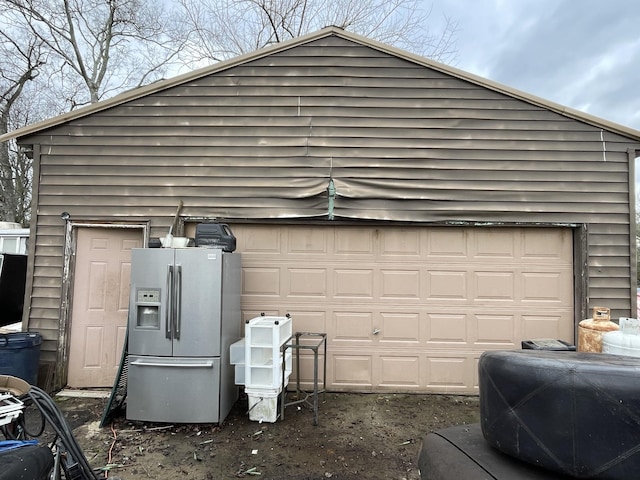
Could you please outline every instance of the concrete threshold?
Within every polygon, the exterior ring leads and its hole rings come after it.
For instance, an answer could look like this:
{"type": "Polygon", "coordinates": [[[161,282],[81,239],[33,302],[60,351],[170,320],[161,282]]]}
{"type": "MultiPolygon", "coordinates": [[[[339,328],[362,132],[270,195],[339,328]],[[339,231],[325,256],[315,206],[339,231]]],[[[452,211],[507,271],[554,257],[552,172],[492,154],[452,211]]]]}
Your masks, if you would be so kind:
{"type": "Polygon", "coordinates": [[[107,390],[99,389],[67,389],[60,390],[55,396],[60,397],[85,398],[90,398],[105,399],[110,397],[111,393],[111,389],[107,390]]]}

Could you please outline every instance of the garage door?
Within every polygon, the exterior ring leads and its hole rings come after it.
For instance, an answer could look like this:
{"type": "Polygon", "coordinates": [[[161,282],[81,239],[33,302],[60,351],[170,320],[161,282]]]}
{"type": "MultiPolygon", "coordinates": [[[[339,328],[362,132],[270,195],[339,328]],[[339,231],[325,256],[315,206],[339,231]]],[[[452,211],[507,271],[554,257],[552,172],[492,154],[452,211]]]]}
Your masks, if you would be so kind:
{"type": "MultiPolygon", "coordinates": [[[[483,350],[518,349],[522,339],[555,338],[573,342],[573,293],[572,232],[568,229],[536,228],[479,228],[437,227],[403,228],[381,227],[232,225],[243,264],[243,315],[246,320],[260,314],[275,315],[291,314],[295,331],[325,332],[328,340],[327,386],[335,391],[374,391],[456,393],[478,393],[477,362],[483,350]]],[[[313,370],[310,358],[304,356],[299,375],[302,382],[309,382],[313,370]]]]}

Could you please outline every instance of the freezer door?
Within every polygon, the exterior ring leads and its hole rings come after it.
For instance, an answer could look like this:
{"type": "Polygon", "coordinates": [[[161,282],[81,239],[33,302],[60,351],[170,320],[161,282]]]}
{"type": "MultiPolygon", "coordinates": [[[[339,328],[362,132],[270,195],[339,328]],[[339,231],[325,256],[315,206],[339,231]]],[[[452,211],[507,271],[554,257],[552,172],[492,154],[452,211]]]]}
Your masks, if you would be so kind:
{"type": "Polygon", "coordinates": [[[220,356],[221,334],[222,272],[222,251],[217,249],[199,248],[176,249],[175,262],[176,276],[177,280],[176,311],[173,351],[174,356],[220,356]]]}
{"type": "Polygon", "coordinates": [[[135,355],[147,355],[168,356],[172,355],[172,313],[173,305],[171,301],[172,277],[175,273],[173,268],[174,260],[174,249],[132,249],[131,282],[129,305],[129,329],[128,352],[135,355]],[[157,325],[143,318],[145,315],[152,319],[151,311],[155,311],[157,318],[157,325]]]}
{"type": "Polygon", "coordinates": [[[196,423],[221,423],[219,408],[220,384],[220,358],[189,358],[130,356],[129,361],[127,387],[126,418],[132,420],[155,422],[196,423]]]}

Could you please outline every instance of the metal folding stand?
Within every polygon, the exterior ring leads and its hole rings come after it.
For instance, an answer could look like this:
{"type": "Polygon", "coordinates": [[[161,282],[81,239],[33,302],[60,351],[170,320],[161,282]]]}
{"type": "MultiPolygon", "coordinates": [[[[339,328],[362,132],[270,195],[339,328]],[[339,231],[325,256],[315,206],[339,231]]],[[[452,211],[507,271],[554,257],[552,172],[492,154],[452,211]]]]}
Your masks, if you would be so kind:
{"type": "Polygon", "coordinates": [[[318,423],[319,394],[326,392],[326,372],[327,356],[326,333],[297,332],[284,343],[282,355],[283,363],[282,387],[281,411],[280,418],[284,420],[285,407],[303,403],[313,408],[314,416],[313,425],[317,427],[318,423]],[[314,364],[313,379],[313,391],[305,391],[300,388],[300,350],[308,350],[312,351],[314,364]],[[296,388],[297,400],[289,402],[285,402],[287,393],[286,386],[285,369],[286,353],[287,349],[291,349],[295,352],[296,366],[296,388]],[[322,389],[319,389],[318,383],[318,361],[319,351],[322,346],[323,350],[323,366],[322,389]],[[313,396],[313,401],[308,400],[313,396]]]}

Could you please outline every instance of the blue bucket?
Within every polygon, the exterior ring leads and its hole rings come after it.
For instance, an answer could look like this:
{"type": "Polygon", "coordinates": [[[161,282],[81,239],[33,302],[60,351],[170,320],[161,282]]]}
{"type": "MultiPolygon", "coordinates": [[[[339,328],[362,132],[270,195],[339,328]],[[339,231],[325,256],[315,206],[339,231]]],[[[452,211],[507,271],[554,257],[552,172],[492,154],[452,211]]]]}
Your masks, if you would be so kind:
{"type": "Polygon", "coordinates": [[[39,364],[40,350],[42,338],[39,333],[28,333],[19,332],[15,333],[0,334],[0,375],[8,375],[20,378],[28,382],[32,385],[37,385],[37,380],[39,364]]]}

